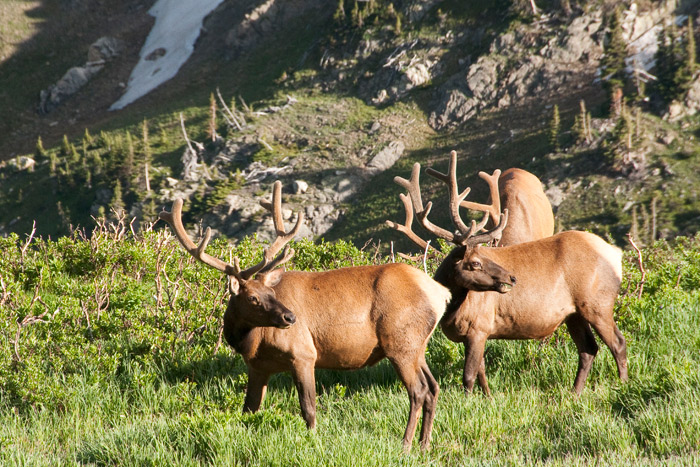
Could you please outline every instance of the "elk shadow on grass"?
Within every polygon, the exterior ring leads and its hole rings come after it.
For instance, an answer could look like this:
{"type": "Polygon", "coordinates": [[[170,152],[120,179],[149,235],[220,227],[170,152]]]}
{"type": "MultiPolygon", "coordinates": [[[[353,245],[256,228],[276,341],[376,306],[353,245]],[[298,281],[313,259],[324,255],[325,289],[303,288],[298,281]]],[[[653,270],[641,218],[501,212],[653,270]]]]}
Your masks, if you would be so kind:
{"type": "MultiPolygon", "coordinates": [[[[187,381],[203,384],[213,380],[227,378],[238,379],[240,375],[247,374],[247,368],[242,359],[235,355],[228,355],[220,353],[215,356],[192,360],[187,360],[179,358],[163,360],[160,364],[162,369],[161,378],[164,383],[171,384],[187,381]]],[[[319,395],[333,390],[336,385],[341,385],[346,388],[346,395],[362,392],[371,387],[381,387],[388,388],[394,386],[399,380],[395,371],[386,358],[373,366],[355,370],[339,370],[317,369],[315,373],[317,394],[319,395]]],[[[268,391],[288,391],[294,388],[293,380],[289,372],[273,374],[268,385],[268,391]]]]}

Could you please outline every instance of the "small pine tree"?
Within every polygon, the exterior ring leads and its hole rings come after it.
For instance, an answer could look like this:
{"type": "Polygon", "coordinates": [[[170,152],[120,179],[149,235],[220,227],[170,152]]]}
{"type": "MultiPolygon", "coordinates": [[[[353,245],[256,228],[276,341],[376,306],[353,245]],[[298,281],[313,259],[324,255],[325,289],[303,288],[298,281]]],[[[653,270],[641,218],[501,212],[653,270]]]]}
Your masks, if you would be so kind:
{"type": "Polygon", "coordinates": [[[83,142],[89,147],[93,147],[94,143],[94,139],[92,135],[90,134],[88,129],[86,127],[83,138],[83,142]]]}
{"type": "Polygon", "coordinates": [[[621,13],[618,7],[613,13],[608,20],[608,30],[607,41],[604,48],[604,56],[601,62],[601,71],[609,99],[612,98],[614,90],[624,88],[626,76],[625,71],[625,59],[627,55],[627,46],[623,37],[623,33],[621,21],[621,13]]]}
{"type": "Polygon", "coordinates": [[[132,137],[128,130],[126,133],[126,152],[124,160],[122,167],[122,172],[126,180],[130,180],[133,173],[134,167],[135,152],[132,137]]]}
{"type": "Polygon", "coordinates": [[[396,14],[395,17],[394,28],[394,32],[397,36],[402,34],[402,26],[401,19],[400,15],[396,14]]]}
{"type": "Polygon", "coordinates": [[[338,25],[343,25],[345,22],[346,18],[346,14],[344,6],[344,0],[338,0],[338,4],[335,12],[333,18],[334,22],[338,25]]]}
{"type": "Polygon", "coordinates": [[[677,90],[677,96],[688,90],[694,75],[696,67],[696,51],[694,34],[692,16],[688,16],[687,28],[682,37],[681,45],[677,49],[681,55],[678,59],[678,67],[676,71],[674,80],[677,90]]]}
{"type": "Polygon", "coordinates": [[[49,163],[50,175],[55,177],[57,174],[58,158],[54,152],[50,152],[52,153],[49,153],[49,163]]]}
{"type": "Polygon", "coordinates": [[[125,205],[123,201],[122,188],[121,182],[117,179],[114,186],[113,190],[113,194],[109,204],[110,209],[116,213],[118,218],[125,210],[125,205]]]}
{"type": "Polygon", "coordinates": [[[589,142],[587,137],[588,133],[587,128],[588,121],[586,107],[585,102],[582,98],[580,101],[580,110],[579,114],[575,118],[573,132],[576,138],[577,143],[589,142]]]}
{"type": "Polygon", "coordinates": [[[363,24],[363,21],[362,14],[360,11],[358,2],[355,0],[354,3],[353,7],[350,14],[352,26],[355,27],[361,28],[363,24]]]}
{"type": "Polygon", "coordinates": [[[143,154],[144,164],[144,175],[146,192],[150,193],[151,190],[150,183],[149,167],[151,163],[152,155],[149,140],[149,136],[148,123],[145,118],[142,125],[143,154]]]}
{"type": "Polygon", "coordinates": [[[551,147],[555,152],[560,150],[559,138],[560,134],[560,125],[561,125],[558,105],[554,104],[552,118],[550,122],[549,140],[551,147]]]}
{"type": "Polygon", "coordinates": [[[658,49],[655,55],[655,59],[656,63],[655,72],[657,79],[654,86],[656,91],[665,102],[670,102],[675,98],[678,92],[676,81],[678,70],[680,66],[678,58],[678,48],[676,44],[676,29],[672,22],[671,25],[662,29],[659,33],[658,40],[658,49]]]}
{"type": "Polygon", "coordinates": [[[47,153],[43,145],[42,139],[41,136],[38,136],[36,146],[35,152],[35,156],[38,158],[43,158],[47,156],[47,153]]]}
{"type": "Polygon", "coordinates": [[[72,154],[71,148],[72,146],[68,139],[67,135],[64,134],[63,136],[61,148],[61,155],[65,157],[66,157],[72,154]]]}

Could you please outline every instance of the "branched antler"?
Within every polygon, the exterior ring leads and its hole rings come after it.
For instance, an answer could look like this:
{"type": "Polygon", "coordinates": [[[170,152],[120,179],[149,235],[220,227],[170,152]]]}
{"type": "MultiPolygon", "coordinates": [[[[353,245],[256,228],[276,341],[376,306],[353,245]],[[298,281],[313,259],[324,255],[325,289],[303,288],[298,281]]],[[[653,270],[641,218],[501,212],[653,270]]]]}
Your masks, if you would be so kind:
{"type": "Polygon", "coordinates": [[[267,272],[288,261],[292,258],[294,251],[287,244],[298,232],[302,224],[304,217],[303,211],[298,213],[296,225],[290,232],[285,232],[281,210],[281,181],[276,181],[273,187],[273,197],[272,202],[261,201],[261,205],[272,213],[277,237],[269,247],[264,250],[263,258],[261,262],[244,270],[240,268],[238,258],[234,258],[233,265],[222,260],[211,256],[204,252],[211,238],[211,228],[207,228],[199,245],[195,245],[190,239],[182,224],[181,215],[183,201],[179,198],[173,202],[171,212],[163,211],[159,214],[159,218],[167,222],[172,228],[176,237],[187,251],[194,257],[204,263],[220,271],[244,281],[260,272],[267,272]],[[285,248],[276,258],[275,256],[282,248],[285,248]]]}
{"type": "Polygon", "coordinates": [[[488,242],[499,238],[507,221],[507,209],[499,218],[498,225],[492,230],[480,235],[475,235],[483,229],[488,221],[491,207],[477,209],[486,212],[481,222],[472,221],[470,226],[466,225],[459,214],[459,208],[470,191],[470,187],[459,193],[456,175],[456,151],[451,151],[448,172],[445,174],[430,168],[426,170],[428,174],[446,183],[449,191],[449,209],[451,218],[458,230],[454,233],[438,226],[429,221],[428,216],[432,207],[432,201],[423,207],[419,183],[420,164],[416,163],[413,167],[410,180],[399,177],[395,177],[394,181],[408,191],[408,196],[400,195],[406,211],[406,222],[402,225],[387,220],[387,225],[403,233],[423,249],[427,248],[428,243],[413,232],[411,227],[414,213],[426,229],[435,235],[457,245],[472,245],[488,242]]]}

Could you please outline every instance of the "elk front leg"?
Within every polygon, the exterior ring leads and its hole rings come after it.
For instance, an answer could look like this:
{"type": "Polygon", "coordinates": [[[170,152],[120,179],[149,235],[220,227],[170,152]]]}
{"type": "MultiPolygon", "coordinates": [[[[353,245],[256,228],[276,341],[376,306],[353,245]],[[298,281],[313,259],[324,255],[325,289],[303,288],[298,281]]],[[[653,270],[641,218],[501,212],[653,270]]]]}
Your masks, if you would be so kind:
{"type": "Polygon", "coordinates": [[[471,393],[478,374],[482,388],[487,395],[490,395],[490,390],[486,379],[485,372],[484,354],[486,341],[486,334],[474,334],[467,337],[464,342],[465,350],[465,365],[463,375],[463,382],[464,388],[467,393],[471,393]]]}
{"type": "Polygon", "coordinates": [[[248,375],[248,384],[244,403],[243,412],[245,413],[249,412],[253,413],[258,411],[265,396],[269,377],[269,373],[262,372],[249,368],[248,375]]]}
{"type": "Polygon", "coordinates": [[[314,366],[313,362],[296,362],[292,371],[292,375],[297,389],[299,398],[302,415],[309,429],[315,428],[316,424],[316,402],[315,381],[314,366]]]}

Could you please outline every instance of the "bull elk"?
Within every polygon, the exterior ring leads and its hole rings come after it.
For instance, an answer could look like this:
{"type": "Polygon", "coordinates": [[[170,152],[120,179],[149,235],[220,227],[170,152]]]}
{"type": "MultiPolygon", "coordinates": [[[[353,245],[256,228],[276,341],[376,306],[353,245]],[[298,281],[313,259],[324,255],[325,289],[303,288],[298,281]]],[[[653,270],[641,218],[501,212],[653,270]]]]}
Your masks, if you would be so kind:
{"type": "MultiPolygon", "coordinates": [[[[504,246],[527,242],[551,236],[554,232],[554,218],[551,206],[542,188],[542,184],[538,178],[530,172],[517,168],[510,168],[503,172],[496,169],[492,175],[479,171],[479,176],[486,181],[490,189],[490,195],[486,205],[464,200],[459,206],[469,209],[488,212],[490,217],[486,227],[496,226],[499,222],[502,208],[509,211],[509,220],[507,225],[504,229],[498,244],[504,246]]],[[[432,176],[440,178],[440,173],[428,168],[427,173],[432,176]]]]}
{"type": "Polygon", "coordinates": [[[334,369],[356,369],[375,364],[384,358],[389,360],[408,391],[410,406],[408,421],[403,440],[404,449],[409,449],[416,430],[418,411],[422,409],[421,448],[429,447],[439,388],[425,360],[426,346],[450,299],[449,291],[418,269],[402,264],[350,267],[322,272],[285,271],[277,268],[292,258],[294,252],[287,244],[300,229],[304,212],[299,212],[295,228],[285,231],[281,211],[281,184],[278,180],[274,185],[272,203],[260,203],[272,213],[277,238],[264,252],[263,261],[242,271],[237,257],[231,265],[204,252],[212,232],[208,228],[199,246],[188,237],[181,220],[182,199],[174,201],[171,212],[161,212],[159,217],[169,223],[179,241],[192,256],[229,276],[231,297],[224,315],[224,334],[227,341],[243,358],[248,368],[248,385],[243,408],[244,412],[256,412],[261,406],[270,376],[282,372],[291,372],[298,394],[303,418],[310,429],[316,425],[315,368],[334,369]]]}
{"type": "MultiPolygon", "coordinates": [[[[432,224],[428,218],[432,203],[423,207],[419,184],[420,164],[415,164],[410,181],[396,176],[396,182],[408,189],[409,195],[400,195],[406,210],[406,221],[403,225],[387,222],[423,248],[427,248],[427,243],[412,231],[414,213],[429,232],[456,245],[436,271],[434,279],[451,290],[453,299],[441,321],[441,329],[450,340],[463,343],[465,348],[463,383],[467,392],[471,392],[477,379],[486,394],[490,393],[485,373],[484,352],[487,339],[545,339],[564,322],[580,354],[573,390],[577,394],[581,393],[598,348],[591,326],[610,349],[616,361],[619,377],[627,381],[626,343],[613,318],[614,305],[621,282],[621,251],[592,233],[569,231],[535,241],[496,248],[480,246],[489,236],[467,236],[466,224],[460,219],[459,208],[470,189],[458,194],[456,177],[456,154],[453,150],[448,174],[430,171],[448,184],[450,216],[459,232],[453,233],[432,224]]],[[[501,232],[508,217],[507,209],[500,218],[501,232]]],[[[486,208],[482,224],[486,224],[489,214],[486,208]]]]}

